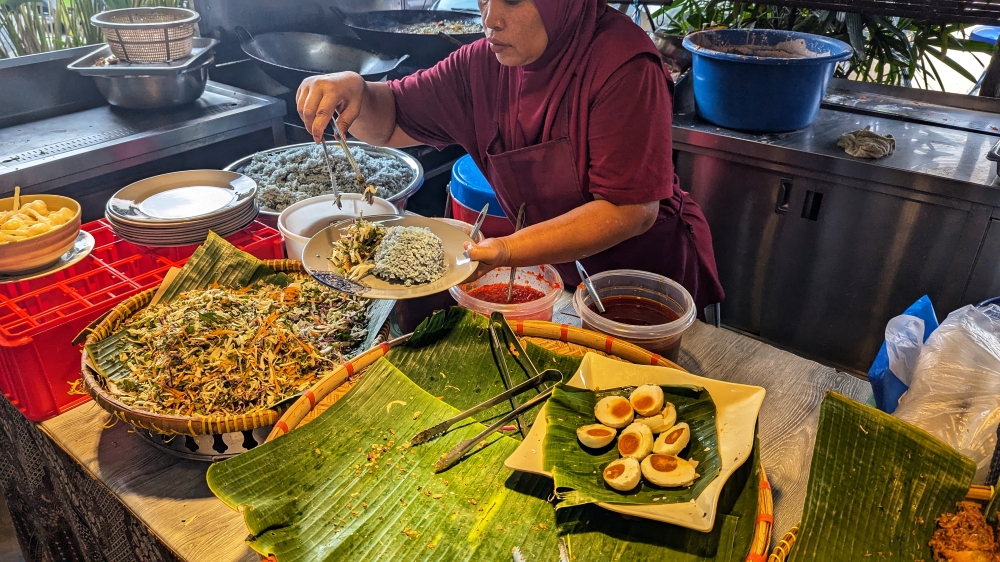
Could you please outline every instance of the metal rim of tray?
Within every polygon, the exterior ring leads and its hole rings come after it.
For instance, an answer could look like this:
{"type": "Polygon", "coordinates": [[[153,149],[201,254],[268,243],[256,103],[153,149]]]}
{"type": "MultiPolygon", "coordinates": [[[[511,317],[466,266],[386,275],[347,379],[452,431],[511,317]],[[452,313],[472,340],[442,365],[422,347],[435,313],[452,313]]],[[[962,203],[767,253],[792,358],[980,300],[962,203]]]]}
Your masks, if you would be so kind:
{"type": "MultiPolygon", "coordinates": [[[[385,199],[401,209],[400,202],[404,202],[421,187],[424,181],[424,171],[422,166],[416,158],[400,150],[387,147],[379,147],[355,140],[347,142],[350,147],[359,147],[370,153],[391,157],[406,164],[414,176],[407,186],[396,194],[385,199]]],[[[240,159],[226,166],[223,170],[241,173],[241,169],[251,161],[253,157],[259,154],[274,154],[301,148],[315,146],[316,143],[307,142],[288,145],[260,151],[240,159]]],[[[282,212],[268,210],[260,207],[260,215],[276,220],[282,212]]]]}

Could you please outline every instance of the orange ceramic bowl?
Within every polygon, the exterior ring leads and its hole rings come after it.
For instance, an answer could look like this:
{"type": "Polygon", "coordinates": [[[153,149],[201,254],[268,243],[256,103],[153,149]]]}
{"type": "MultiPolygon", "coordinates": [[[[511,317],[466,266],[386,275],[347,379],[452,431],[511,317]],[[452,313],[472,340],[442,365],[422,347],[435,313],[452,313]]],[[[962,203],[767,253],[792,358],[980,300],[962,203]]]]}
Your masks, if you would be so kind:
{"type": "MultiPolygon", "coordinates": [[[[51,212],[68,206],[75,214],[68,222],[54,228],[43,234],[22,240],[0,244],[0,273],[9,275],[22,273],[40,269],[55,262],[74,246],[81,228],[81,205],[74,200],[63,196],[41,194],[20,196],[21,205],[38,200],[43,201],[51,212]]],[[[4,213],[13,209],[14,199],[10,198],[0,199],[0,213],[4,213]]]]}

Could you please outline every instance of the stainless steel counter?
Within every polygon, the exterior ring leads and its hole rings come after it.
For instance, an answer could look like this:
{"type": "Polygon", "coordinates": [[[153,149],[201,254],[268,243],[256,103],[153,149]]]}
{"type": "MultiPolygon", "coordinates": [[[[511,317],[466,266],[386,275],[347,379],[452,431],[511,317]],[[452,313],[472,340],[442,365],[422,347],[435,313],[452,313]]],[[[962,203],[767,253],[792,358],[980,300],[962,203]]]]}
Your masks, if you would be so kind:
{"type": "Polygon", "coordinates": [[[1000,294],[1000,224],[1000,194],[994,165],[984,157],[1000,138],[1000,104],[997,100],[833,80],[816,123],[804,130],[780,134],[752,134],[722,129],[699,119],[680,93],[674,129],[675,160],[682,185],[704,209],[711,226],[718,265],[727,297],[721,309],[723,323],[795,352],[857,372],[866,371],[881,344],[885,323],[922,295],[929,294],[941,316],[962,305],[1000,294]],[[892,134],[896,141],[896,153],[875,161],[850,157],[836,144],[841,134],[870,125],[879,134],[892,134]]]}
{"type": "Polygon", "coordinates": [[[0,196],[19,184],[27,193],[48,191],[85,179],[206,145],[261,129],[271,129],[283,139],[284,104],[267,97],[210,82],[204,95],[193,104],[169,110],[124,110],[106,105],[0,129],[0,196]]]}

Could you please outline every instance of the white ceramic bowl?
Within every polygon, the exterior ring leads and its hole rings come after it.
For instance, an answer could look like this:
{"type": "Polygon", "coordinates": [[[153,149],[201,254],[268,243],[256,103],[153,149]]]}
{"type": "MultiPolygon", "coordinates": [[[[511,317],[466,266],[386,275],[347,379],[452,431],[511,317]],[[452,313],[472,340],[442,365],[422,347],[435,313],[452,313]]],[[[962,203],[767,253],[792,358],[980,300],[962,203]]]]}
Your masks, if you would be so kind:
{"type": "Polygon", "coordinates": [[[301,260],[303,250],[310,239],[317,233],[336,221],[356,217],[399,213],[398,209],[389,201],[376,197],[370,205],[364,201],[361,194],[343,194],[341,201],[343,209],[336,206],[334,195],[324,195],[306,199],[290,206],[280,213],[278,220],[278,228],[283,236],[287,259],[301,260]]]}
{"type": "MultiPolygon", "coordinates": [[[[71,220],[43,234],[23,240],[0,245],[0,273],[10,275],[35,270],[52,264],[73,247],[80,232],[81,220],[81,208],[79,203],[72,199],[56,195],[25,195],[20,198],[21,205],[37,200],[42,200],[52,212],[66,206],[75,212],[71,220]]],[[[13,209],[13,197],[0,200],[0,213],[13,209]]]]}

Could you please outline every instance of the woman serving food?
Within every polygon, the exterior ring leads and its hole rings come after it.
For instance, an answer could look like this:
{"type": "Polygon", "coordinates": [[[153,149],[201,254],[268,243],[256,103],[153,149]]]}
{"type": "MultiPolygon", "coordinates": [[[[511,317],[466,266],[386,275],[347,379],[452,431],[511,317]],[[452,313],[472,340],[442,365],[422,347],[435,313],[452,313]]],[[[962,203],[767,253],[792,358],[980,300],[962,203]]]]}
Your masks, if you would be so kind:
{"type": "Polygon", "coordinates": [[[679,282],[691,293],[699,310],[722,299],[708,225],[699,207],[681,190],[671,160],[672,84],[650,39],[624,15],[606,6],[605,0],[479,0],[486,38],[460,49],[434,67],[388,83],[366,82],[359,74],[346,72],[307,78],[297,92],[297,107],[306,127],[318,142],[335,113],[341,129],[370,144],[398,147],[426,144],[440,148],[457,143],[467,150],[487,178],[508,217],[514,217],[522,203],[526,205],[525,228],[509,236],[487,239],[469,249],[470,258],[480,262],[479,275],[495,267],[555,264],[570,287],[580,280],[572,261],[580,260],[591,274],[612,269],[637,269],[661,274],[679,282]]]}

